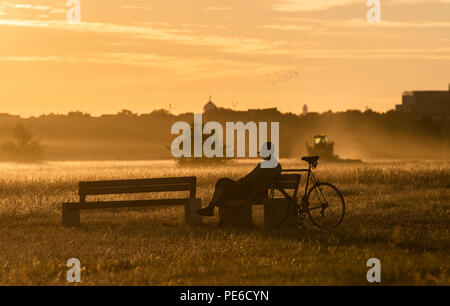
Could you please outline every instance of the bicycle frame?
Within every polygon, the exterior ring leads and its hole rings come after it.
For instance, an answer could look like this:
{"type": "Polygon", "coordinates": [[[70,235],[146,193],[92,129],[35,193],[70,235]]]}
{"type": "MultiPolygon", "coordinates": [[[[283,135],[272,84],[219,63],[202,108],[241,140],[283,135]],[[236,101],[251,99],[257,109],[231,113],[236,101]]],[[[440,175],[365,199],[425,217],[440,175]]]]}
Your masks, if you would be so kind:
{"type": "MultiPolygon", "coordinates": [[[[310,212],[313,210],[320,210],[320,214],[323,219],[326,211],[330,205],[322,190],[325,185],[336,193],[342,206],[342,213],[336,223],[333,223],[332,227],[336,227],[341,222],[345,212],[345,203],[341,192],[332,184],[324,182],[320,182],[318,178],[313,173],[312,169],[316,168],[318,160],[310,159],[312,161],[306,160],[308,163],[308,168],[296,169],[286,169],[281,172],[307,172],[304,194],[300,200],[298,196],[293,197],[289,195],[284,191],[280,190],[284,196],[293,202],[294,206],[297,210],[298,222],[298,226],[304,227],[303,223],[303,219],[307,214],[313,223],[319,227],[328,228],[316,220],[316,217],[312,217],[310,212]],[[317,198],[311,203],[309,199],[313,191],[317,198]],[[313,186],[310,188],[310,183],[313,186]]],[[[285,221],[289,213],[291,205],[288,205],[288,209],[286,211],[286,216],[280,224],[285,221]]],[[[274,188],[274,184],[272,181],[271,193],[270,197],[273,197],[274,188]]]]}
{"type": "Polygon", "coordinates": [[[307,195],[309,184],[311,180],[312,186],[314,186],[317,182],[318,184],[318,180],[313,174],[311,165],[310,163],[308,168],[298,169],[285,169],[281,171],[284,172],[308,172],[305,187],[305,189],[303,197],[306,197],[307,195]]]}

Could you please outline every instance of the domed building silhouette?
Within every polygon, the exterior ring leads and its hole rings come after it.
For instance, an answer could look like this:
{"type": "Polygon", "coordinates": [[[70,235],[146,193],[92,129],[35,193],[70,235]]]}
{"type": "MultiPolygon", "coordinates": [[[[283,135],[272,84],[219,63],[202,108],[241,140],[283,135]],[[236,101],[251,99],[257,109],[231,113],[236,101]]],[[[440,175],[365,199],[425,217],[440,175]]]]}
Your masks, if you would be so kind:
{"type": "Polygon", "coordinates": [[[204,110],[204,112],[208,112],[214,110],[218,109],[217,108],[217,106],[212,102],[211,97],[210,95],[209,100],[206,104],[205,104],[203,108],[204,110]]]}

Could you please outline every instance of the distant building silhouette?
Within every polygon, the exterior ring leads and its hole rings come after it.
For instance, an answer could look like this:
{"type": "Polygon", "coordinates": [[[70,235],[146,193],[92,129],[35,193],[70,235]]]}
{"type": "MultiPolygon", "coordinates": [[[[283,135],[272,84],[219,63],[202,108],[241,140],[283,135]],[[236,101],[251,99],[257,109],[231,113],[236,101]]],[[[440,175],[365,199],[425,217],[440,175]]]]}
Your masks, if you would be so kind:
{"type": "Polygon", "coordinates": [[[308,113],[308,106],[305,104],[304,104],[302,112],[303,115],[307,115],[308,113]]]}
{"type": "Polygon", "coordinates": [[[217,106],[212,102],[211,97],[210,95],[209,100],[206,104],[205,103],[203,110],[204,108],[204,112],[208,112],[212,110],[216,110],[217,108],[217,106]]]}
{"type": "Polygon", "coordinates": [[[412,91],[404,93],[402,99],[402,105],[396,105],[396,111],[411,113],[415,114],[420,115],[430,116],[436,118],[443,118],[450,117],[450,83],[448,91],[412,91]]]}
{"type": "Polygon", "coordinates": [[[251,114],[274,114],[278,113],[278,111],[276,107],[272,108],[260,109],[248,109],[248,113],[251,114]]]}

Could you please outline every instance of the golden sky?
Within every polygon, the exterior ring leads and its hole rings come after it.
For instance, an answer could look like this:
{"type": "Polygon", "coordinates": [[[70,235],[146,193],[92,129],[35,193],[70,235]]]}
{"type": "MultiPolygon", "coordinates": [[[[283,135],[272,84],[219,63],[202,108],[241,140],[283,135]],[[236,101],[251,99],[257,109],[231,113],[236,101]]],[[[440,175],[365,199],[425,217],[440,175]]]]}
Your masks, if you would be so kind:
{"type": "Polygon", "coordinates": [[[423,89],[446,90],[450,81],[450,0],[381,0],[381,23],[369,23],[366,18],[367,11],[366,0],[87,0],[81,0],[81,24],[68,23],[66,0],[9,0],[0,2],[0,111],[27,116],[78,110],[94,114],[115,113],[124,108],[140,113],[171,107],[172,112],[200,111],[210,95],[218,106],[240,109],[277,106],[281,111],[300,113],[304,103],[313,111],[357,109],[364,110],[367,106],[377,111],[385,111],[400,103],[402,91],[423,89]]]}

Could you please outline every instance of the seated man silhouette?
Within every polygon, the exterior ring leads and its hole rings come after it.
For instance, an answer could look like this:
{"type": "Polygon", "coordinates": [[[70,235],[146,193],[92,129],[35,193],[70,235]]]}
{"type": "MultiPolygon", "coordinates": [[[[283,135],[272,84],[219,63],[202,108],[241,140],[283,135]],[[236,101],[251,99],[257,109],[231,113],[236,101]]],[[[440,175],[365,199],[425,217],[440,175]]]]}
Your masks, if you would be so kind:
{"type": "Polygon", "coordinates": [[[261,191],[265,192],[265,196],[267,196],[267,190],[270,186],[273,179],[277,177],[281,173],[282,169],[278,161],[279,160],[272,159],[272,155],[274,151],[274,146],[270,141],[262,145],[267,147],[267,151],[263,149],[261,151],[266,153],[266,157],[262,157],[267,163],[270,161],[274,162],[273,167],[271,168],[265,168],[261,167],[262,161],[249,173],[244,177],[236,181],[228,178],[222,178],[217,181],[215,185],[215,189],[211,201],[207,207],[197,210],[197,214],[204,216],[214,216],[214,210],[215,206],[226,205],[227,201],[248,200],[251,195],[256,192],[261,191]]]}

